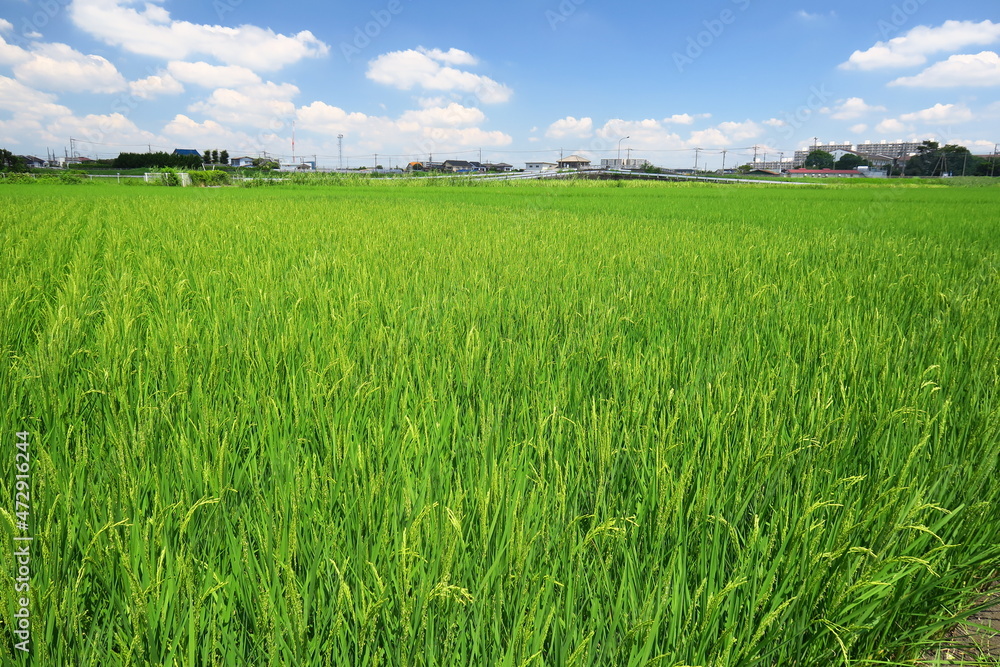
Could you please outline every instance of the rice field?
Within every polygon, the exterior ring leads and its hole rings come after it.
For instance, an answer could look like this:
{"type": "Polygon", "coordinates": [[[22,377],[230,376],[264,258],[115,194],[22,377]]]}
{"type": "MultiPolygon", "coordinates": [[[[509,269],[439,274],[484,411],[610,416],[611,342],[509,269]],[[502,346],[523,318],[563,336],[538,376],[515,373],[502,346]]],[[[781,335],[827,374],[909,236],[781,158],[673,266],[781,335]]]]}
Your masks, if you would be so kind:
{"type": "Polygon", "coordinates": [[[963,616],[1000,569],[1000,189],[949,187],[791,188],[549,183],[459,187],[375,183],[316,188],[191,189],[0,185],[0,428],[2,663],[35,665],[736,666],[910,665],[963,616]],[[16,649],[18,521],[14,501],[18,432],[30,433],[30,653],[16,649]]]}

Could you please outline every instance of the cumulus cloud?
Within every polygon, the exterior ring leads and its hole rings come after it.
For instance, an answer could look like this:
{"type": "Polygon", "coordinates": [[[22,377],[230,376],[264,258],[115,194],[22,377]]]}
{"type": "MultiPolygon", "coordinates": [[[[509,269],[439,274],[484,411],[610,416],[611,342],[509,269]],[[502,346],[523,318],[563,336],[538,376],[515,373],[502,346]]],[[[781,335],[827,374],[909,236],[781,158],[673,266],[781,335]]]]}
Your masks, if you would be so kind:
{"type": "Polygon", "coordinates": [[[930,108],[915,112],[901,115],[899,119],[904,122],[920,122],[928,124],[956,124],[970,121],[974,119],[974,115],[965,105],[945,104],[939,103],[930,108]]]}
{"type": "Polygon", "coordinates": [[[158,4],[146,3],[140,12],[132,0],[74,0],[69,7],[70,16],[76,26],[98,39],[132,53],[168,59],[184,59],[195,54],[210,55],[224,64],[240,65],[258,71],[273,71],[308,58],[321,57],[328,53],[330,47],[307,30],[291,35],[277,34],[273,30],[251,25],[232,27],[199,24],[172,19],[168,11],[158,4]]]}
{"type": "Polygon", "coordinates": [[[13,71],[18,80],[30,82],[32,86],[50,91],[63,92],[115,93],[126,89],[126,80],[110,62],[101,56],[82,54],[66,44],[56,43],[41,44],[35,42],[26,55],[14,64],[13,71]]]}
{"type": "Polygon", "coordinates": [[[901,36],[885,42],[881,41],[865,51],[855,51],[846,62],[839,66],[844,69],[865,70],[893,67],[904,67],[926,64],[928,54],[953,52],[971,45],[987,45],[1000,41],[1000,24],[987,20],[980,22],[950,20],[938,27],[918,26],[901,36]]]}
{"type": "Polygon", "coordinates": [[[184,92],[184,88],[180,82],[169,74],[164,72],[156,75],[151,75],[143,79],[130,82],[129,87],[131,93],[134,97],[145,100],[148,100],[165,95],[172,95],[184,92]]]}
{"type": "Polygon", "coordinates": [[[237,89],[225,88],[216,89],[207,100],[194,103],[188,107],[188,111],[201,114],[229,126],[263,129],[282,124],[285,119],[289,119],[297,112],[292,99],[300,90],[292,84],[267,82],[237,89]]]}
{"type": "Polygon", "coordinates": [[[14,65],[18,63],[23,62],[31,57],[28,51],[14,44],[10,44],[2,37],[0,37],[0,65],[14,65]]]}
{"type": "Polygon", "coordinates": [[[242,132],[237,132],[213,120],[198,122],[183,114],[178,114],[164,126],[163,131],[170,143],[181,146],[199,148],[205,146],[226,145],[234,148],[238,146],[243,149],[248,149],[274,142],[274,135],[266,135],[256,138],[242,132]]]}
{"type": "Polygon", "coordinates": [[[478,64],[478,59],[471,54],[462,50],[455,48],[451,48],[447,51],[443,51],[439,49],[426,49],[422,47],[418,47],[418,51],[437,61],[451,65],[460,66],[474,66],[478,64]]]}
{"type": "Polygon", "coordinates": [[[890,86],[902,86],[935,88],[967,86],[972,87],[986,87],[1000,85],[1000,55],[992,51],[985,51],[974,55],[953,55],[945,61],[936,63],[914,76],[899,78],[889,83],[890,86]]]}
{"type": "Polygon", "coordinates": [[[663,119],[663,123],[670,124],[690,125],[699,119],[706,119],[711,117],[710,113],[697,114],[693,115],[685,113],[683,114],[675,114],[667,118],[663,119]]]}
{"type": "Polygon", "coordinates": [[[831,118],[837,120],[851,120],[856,119],[873,112],[882,112],[886,111],[886,107],[867,104],[861,97],[853,97],[842,101],[838,101],[837,105],[831,108],[820,109],[822,113],[830,114],[831,118]]]}
{"type": "Polygon", "coordinates": [[[488,77],[455,68],[453,64],[472,64],[476,61],[468,54],[455,48],[445,52],[436,49],[431,50],[420,48],[383,54],[370,62],[366,76],[375,82],[402,90],[417,88],[432,91],[443,91],[475,95],[482,103],[491,104],[507,102],[513,94],[510,88],[488,77]]]}
{"type": "Polygon", "coordinates": [[[329,136],[344,133],[350,135],[355,146],[370,150],[382,150],[386,145],[398,146],[403,150],[417,155],[473,147],[502,147],[512,144],[512,137],[504,132],[485,130],[475,125],[486,120],[480,110],[454,104],[444,107],[406,111],[395,119],[384,116],[371,116],[363,113],[346,111],[339,107],[316,101],[297,110],[298,126],[306,131],[329,136]]]}
{"type": "Polygon", "coordinates": [[[418,127],[466,127],[480,124],[486,120],[486,116],[480,109],[467,107],[454,103],[441,107],[432,107],[406,111],[400,117],[399,121],[401,126],[418,127]]]}
{"type": "Polygon", "coordinates": [[[546,131],[545,136],[553,139],[576,138],[586,138],[591,136],[593,132],[593,122],[591,118],[587,117],[578,119],[572,116],[567,117],[553,122],[546,131]]]}
{"type": "Polygon", "coordinates": [[[31,113],[41,117],[67,115],[71,113],[67,107],[57,104],[55,95],[34,89],[12,78],[0,76],[0,110],[15,112],[22,112],[29,108],[31,113]]]}
{"type": "Polygon", "coordinates": [[[234,88],[262,83],[262,78],[249,68],[237,65],[218,66],[201,61],[195,62],[174,61],[167,63],[167,71],[177,80],[184,83],[194,84],[207,88],[234,88]]]}
{"type": "Polygon", "coordinates": [[[875,127],[876,132],[881,134],[902,133],[908,129],[906,125],[897,119],[885,119],[875,127]]]}
{"type": "Polygon", "coordinates": [[[14,27],[12,23],[6,19],[0,18],[0,33],[8,32],[13,31],[14,27]]]}

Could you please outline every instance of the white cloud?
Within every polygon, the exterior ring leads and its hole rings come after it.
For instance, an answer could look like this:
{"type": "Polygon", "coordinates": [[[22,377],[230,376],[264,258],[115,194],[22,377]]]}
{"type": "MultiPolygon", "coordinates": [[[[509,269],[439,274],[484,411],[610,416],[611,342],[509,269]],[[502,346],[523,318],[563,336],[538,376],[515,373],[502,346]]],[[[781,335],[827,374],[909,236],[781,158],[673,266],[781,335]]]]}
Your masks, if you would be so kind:
{"type": "Polygon", "coordinates": [[[145,100],[153,99],[160,96],[184,93],[184,89],[180,82],[168,73],[163,73],[156,75],[151,75],[143,79],[137,80],[129,83],[129,87],[132,95],[137,98],[145,100]]]}
{"type": "Polygon", "coordinates": [[[883,134],[889,134],[894,133],[898,134],[907,131],[907,126],[898,119],[885,119],[875,127],[876,132],[883,134]]]}
{"type": "Polygon", "coordinates": [[[341,133],[347,134],[355,148],[379,152],[387,146],[398,146],[402,150],[418,156],[431,152],[438,153],[465,148],[502,147],[512,144],[512,137],[500,131],[488,131],[476,126],[466,126],[486,120],[481,111],[456,104],[443,108],[405,111],[398,119],[381,116],[371,116],[358,112],[350,113],[341,108],[318,101],[299,109],[297,113],[298,125],[303,131],[329,136],[341,133]]]}
{"type": "Polygon", "coordinates": [[[18,63],[23,62],[31,57],[28,51],[16,45],[7,43],[4,38],[0,37],[0,65],[14,65],[18,63]]]}
{"type": "Polygon", "coordinates": [[[662,123],[669,124],[692,125],[697,119],[706,119],[711,117],[710,113],[697,114],[693,115],[685,113],[683,114],[675,114],[667,118],[663,119],[662,123]]]}
{"type": "Polygon", "coordinates": [[[115,93],[126,89],[126,80],[110,62],[104,58],[96,55],[85,55],[65,44],[57,43],[42,44],[34,43],[27,57],[14,65],[13,72],[19,80],[30,82],[32,86],[58,92],[74,92],[115,93]]]}
{"type": "Polygon", "coordinates": [[[489,104],[507,102],[512,95],[512,89],[487,77],[449,66],[453,62],[468,62],[461,57],[453,55],[455,49],[445,52],[420,48],[386,53],[370,61],[366,76],[375,82],[404,90],[410,90],[416,87],[426,90],[465,93],[475,95],[483,103],[489,104]]]}
{"type": "Polygon", "coordinates": [[[886,111],[886,107],[867,104],[861,97],[853,97],[846,100],[841,101],[834,107],[821,109],[821,112],[830,114],[832,119],[839,120],[851,120],[859,118],[869,113],[886,111]]]}
{"type": "Polygon", "coordinates": [[[134,0],[74,0],[69,7],[70,15],[76,26],[93,36],[109,44],[122,47],[128,52],[167,59],[182,59],[194,54],[209,55],[226,64],[241,65],[257,71],[273,71],[307,58],[325,56],[330,48],[307,30],[293,35],[278,34],[271,30],[249,25],[230,27],[197,24],[186,21],[173,20],[164,8],[150,2],[141,11],[131,6],[134,0]]]}
{"type": "Polygon", "coordinates": [[[176,147],[202,149],[203,146],[229,146],[233,151],[238,148],[245,149],[266,145],[274,145],[275,135],[265,135],[255,139],[245,133],[235,132],[211,119],[200,123],[183,114],[178,114],[164,126],[163,132],[176,147]]]}
{"type": "Polygon", "coordinates": [[[861,123],[852,126],[849,128],[851,132],[855,134],[859,134],[863,133],[867,131],[869,126],[863,123],[861,123]]]}
{"type": "Polygon", "coordinates": [[[472,126],[480,124],[486,120],[485,114],[478,108],[465,107],[456,103],[452,103],[444,107],[433,107],[407,111],[402,114],[399,120],[401,125],[414,125],[420,127],[455,127],[472,126]]]}
{"type": "Polygon", "coordinates": [[[577,138],[586,138],[592,136],[593,132],[593,122],[590,117],[586,117],[578,119],[572,116],[567,117],[553,122],[546,131],[545,136],[552,139],[577,138]]]}
{"type": "Polygon", "coordinates": [[[1000,85],[1000,55],[992,51],[985,51],[974,55],[953,55],[945,61],[936,63],[915,76],[898,78],[888,84],[891,86],[927,87],[931,88],[968,86],[973,87],[984,87],[1000,85]]]}
{"type": "Polygon", "coordinates": [[[771,118],[762,122],[764,124],[771,127],[785,127],[788,123],[784,120],[776,118],[771,118]]]}
{"type": "Polygon", "coordinates": [[[267,82],[238,89],[222,88],[216,89],[207,100],[194,103],[188,107],[188,111],[202,114],[228,126],[249,127],[260,129],[279,126],[292,117],[296,111],[292,98],[299,93],[299,89],[290,83],[279,84],[267,82]]]}
{"type": "Polygon", "coordinates": [[[0,109],[13,112],[22,112],[34,114],[38,116],[49,116],[70,115],[70,110],[66,107],[55,103],[56,95],[35,90],[12,78],[0,76],[0,109]]]}
{"type": "Polygon", "coordinates": [[[752,121],[748,120],[743,122],[725,122],[718,125],[718,129],[725,134],[728,140],[727,143],[737,143],[760,136],[762,131],[758,124],[752,121]]]}
{"type": "Polygon", "coordinates": [[[948,124],[968,122],[974,119],[973,113],[964,105],[946,104],[939,103],[932,107],[916,112],[901,115],[899,119],[907,123],[919,122],[930,124],[948,124]]]}
{"type": "Polygon", "coordinates": [[[987,45],[1000,41],[1000,24],[987,20],[981,22],[949,20],[939,27],[917,26],[904,35],[885,42],[880,41],[866,51],[855,51],[847,62],[840,64],[842,69],[869,70],[891,67],[902,67],[920,65],[927,63],[927,56],[934,53],[953,52],[971,45],[987,45]]]}
{"type": "Polygon", "coordinates": [[[5,19],[0,18],[0,33],[13,31],[14,26],[11,22],[5,19]]]}
{"type": "Polygon", "coordinates": [[[439,49],[426,49],[418,46],[418,50],[434,60],[451,65],[462,66],[474,66],[478,64],[478,59],[471,54],[462,50],[456,48],[452,48],[447,51],[443,51],[439,49]]]}
{"type": "Polygon", "coordinates": [[[168,63],[167,70],[178,81],[197,85],[207,88],[235,88],[248,85],[260,84],[263,79],[250,69],[239,65],[217,66],[202,61],[196,62],[173,61],[168,63]]]}

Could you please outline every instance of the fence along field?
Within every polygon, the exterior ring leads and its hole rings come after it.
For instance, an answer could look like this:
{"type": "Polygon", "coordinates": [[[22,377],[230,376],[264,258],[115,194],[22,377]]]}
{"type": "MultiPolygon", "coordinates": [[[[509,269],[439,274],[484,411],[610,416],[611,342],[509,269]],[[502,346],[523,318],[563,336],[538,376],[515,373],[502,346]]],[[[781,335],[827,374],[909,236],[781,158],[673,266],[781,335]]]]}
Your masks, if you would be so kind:
{"type": "MultiPolygon", "coordinates": [[[[995,577],[1000,549],[998,510],[1000,295],[1000,191],[994,188],[732,189],[712,187],[521,184],[459,188],[383,186],[193,190],[8,185],[1,191],[0,411],[5,441],[29,430],[33,455],[32,661],[39,665],[762,665],[911,664],[995,577]]],[[[3,661],[16,660],[8,601],[1,621],[3,661]]],[[[3,600],[14,600],[10,550],[3,550],[3,600]]],[[[13,498],[12,456],[4,456],[3,498],[13,498]]]]}

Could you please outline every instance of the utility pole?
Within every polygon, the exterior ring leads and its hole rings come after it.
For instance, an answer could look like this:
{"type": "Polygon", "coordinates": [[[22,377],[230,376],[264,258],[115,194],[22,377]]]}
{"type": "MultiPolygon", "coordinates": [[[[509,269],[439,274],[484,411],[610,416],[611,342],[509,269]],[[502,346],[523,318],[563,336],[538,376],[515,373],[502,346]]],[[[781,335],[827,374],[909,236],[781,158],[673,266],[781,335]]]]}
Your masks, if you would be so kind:
{"type": "Polygon", "coordinates": [[[378,162],[377,157],[377,153],[375,153],[374,156],[373,171],[377,166],[378,162]]]}
{"type": "Polygon", "coordinates": [[[338,134],[338,142],[339,162],[338,162],[340,170],[343,170],[343,144],[344,134],[338,134]]]}
{"type": "Polygon", "coordinates": [[[753,162],[755,167],[757,162],[758,154],[758,147],[759,146],[755,145],[753,147],[754,153],[753,162]]]}
{"type": "Polygon", "coordinates": [[[814,137],[813,151],[818,150],[818,137],[814,137]]]}
{"type": "Polygon", "coordinates": [[[698,169],[699,156],[700,152],[702,149],[699,148],[695,148],[695,159],[694,172],[697,173],[698,169]]]}
{"type": "Polygon", "coordinates": [[[723,176],[725,173],[725,162],[726,158],[727,150],[724,149],[722,152],[722,167],[721,172],[723,176]]]}
{"type": "Polygon", "coordinates": [[[992,178],[995,173],[995,169],[997,158],[998,148],[1000,148],[1000,144],[995,144],[994,154],[993,155],[993,159],[991,162],[991,170],[990,174],[992,178]]]}

